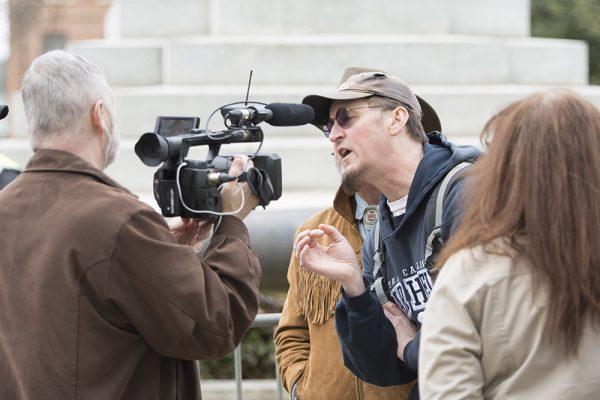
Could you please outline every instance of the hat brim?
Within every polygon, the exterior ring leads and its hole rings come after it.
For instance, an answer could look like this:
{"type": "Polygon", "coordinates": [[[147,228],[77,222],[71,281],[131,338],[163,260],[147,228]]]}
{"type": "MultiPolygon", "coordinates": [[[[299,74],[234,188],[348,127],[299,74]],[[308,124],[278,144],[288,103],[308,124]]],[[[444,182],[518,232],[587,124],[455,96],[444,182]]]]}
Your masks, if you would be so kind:
{"type": "Polygon", "coordinates": [[[370,97],[373,96],[373,93],[354,91],[346,90],[348,91],[341,91],[311,95],[304,97],[302,103],[310,106],[313,108],[315,116],[312,124],[320,129],[329,121],[329,114],[332,102],[336,100],[352,100],[370,97]]]}
{"type": "MultiPolygon", "coordinates": [[[[336,100],[352,100],[370,97],[376,95],[375,93],[346,90],[342,91],[309,95],[304,98],[302,103],[310,106],[313,108],[315,116],[312,124],[320,129],[329,121],[329,114],[332,102],[336,100]]],[[[422,111],[422,116],[421,121],[425,134],[435,131],[441,132],[442,129],[440,120],[433,107],[422,98],[417,95],[422,111]]]]}
{"type": "Polygon", "coordinates": [[[416,95],[421,107],[422,111],[421,121],[425,133],[427,134],[435,131],[440,132],[442,131],[441,123],[439,118],[433,107],[422,98],[420,96],[416,95]]]}

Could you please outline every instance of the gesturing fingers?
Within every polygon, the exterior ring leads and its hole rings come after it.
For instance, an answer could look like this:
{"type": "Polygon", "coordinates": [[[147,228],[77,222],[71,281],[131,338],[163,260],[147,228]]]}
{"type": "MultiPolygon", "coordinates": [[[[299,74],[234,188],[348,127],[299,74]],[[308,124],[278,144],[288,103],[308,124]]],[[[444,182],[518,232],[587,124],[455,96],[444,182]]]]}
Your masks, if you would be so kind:
{"type": "Polygon", "coordinates": [[[298,244],[303,238],[308,236],[310,234],[310,230],[303,230],[305,231],[301,231],[296,237],[294,241],[294,248],[297,248],[298,244]]]}
{"type": "Polygon", "coordinates": [[[305,246],[309,246],[309,244],[311,240],[309,236],[305,236],[296,244],[295,251],[296,254],[295,254],[297,258],[300,258],[300,255],[305,246]]]}
{"type": "MultiPolygon", "coordinates": [[[[295,243],[295,248],[297,248],[300,241],[308,237],[311,241],[315,243],[315,245],[319,237],[323,236],[324,232],[322,230],[318,229],[314,229],[312,230],[306,230],[301,232],[296,236],[295,243]]],[[[314,243],[313,245],[310,247],[314,247],[314,243]]]]}
{"type": "Polygon", "coordinates": [[[324,224],[320,224],[319,226],[319,230],[326,234],[331,238],[333,242],[338,242],[346,240],[346,238],[333,226],[324,224]]]}
{"type": "Polygon", "coordinates": [[[324,231],[320,229],[314,229],[310,231],[309,235],[312,241],[316,241],[319,238],[324,235],[324,231]]]}

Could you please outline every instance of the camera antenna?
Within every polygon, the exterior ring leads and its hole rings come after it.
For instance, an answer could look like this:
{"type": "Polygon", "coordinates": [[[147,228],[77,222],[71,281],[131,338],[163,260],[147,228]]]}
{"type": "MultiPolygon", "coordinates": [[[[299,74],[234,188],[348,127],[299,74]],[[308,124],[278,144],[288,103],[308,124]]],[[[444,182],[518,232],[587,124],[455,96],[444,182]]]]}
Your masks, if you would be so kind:
{"type": "Polygon", "coordinates": [[[248,105],[249,93],[250,88],[252,79],[253,71],[254,70],[250,70],[248,85],[247,90],[245,101],[245,106],[247,106],[248,105]]]}

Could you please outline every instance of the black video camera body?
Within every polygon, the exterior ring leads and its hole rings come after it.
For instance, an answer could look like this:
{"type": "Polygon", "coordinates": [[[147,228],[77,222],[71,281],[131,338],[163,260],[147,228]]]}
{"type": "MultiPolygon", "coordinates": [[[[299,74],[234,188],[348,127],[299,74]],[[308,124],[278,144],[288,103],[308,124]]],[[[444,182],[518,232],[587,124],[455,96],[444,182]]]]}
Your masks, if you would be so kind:
{"type": "Polygon", "coordinates": [[[155,198],[165,217],[201,218],[211,217],[215,218],[223,214],[220,193],[220,187],[223,183],[235,180],[247,182],[263,207],[280,198],[282,193],[282,173],[280,156],[274,153],[248,154],[255,166],[239,176],[232,176],[228,174],[234,155],[219,155],[221,144],[262,142],[264,137],[262,129],[255,124],[265,121],[277,126],[303,125],[313,121],[314,115],[312,108],[302,105],[273,103],[265,106],[228,106],[220,108],[227,130],[211,131],[199,128],[200,119],[195,117],[157,117],[154,133],[144,133],[135,146],[135,152],[145,165],[152,166],[163,164],[154,174],[153,188],[155,198]],[[208,145],[208,154],[206,160],[194,160],[186,159],[189,149],[201,145],[208,145]]]}

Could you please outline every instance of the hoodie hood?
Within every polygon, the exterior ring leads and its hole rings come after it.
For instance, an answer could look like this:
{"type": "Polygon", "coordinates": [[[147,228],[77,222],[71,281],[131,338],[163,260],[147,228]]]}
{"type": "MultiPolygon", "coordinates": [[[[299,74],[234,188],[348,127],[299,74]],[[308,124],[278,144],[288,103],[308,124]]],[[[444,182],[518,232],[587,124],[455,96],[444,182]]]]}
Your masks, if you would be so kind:
{"type": "MultiPolygon", "coordinates": [[[[402,221],[409,219],[414,212],[427,200],[429,195],[442,180],[447,173],[455,166],[463,162],[477,159],[483,153],[474,146],[459,146],[452,143],[440,132],[433,132],[428,135],[429,142],[424,144],[423,149],[423,157],[418,166],[408,193],[406,212],[402,221]]],[[[387,199],[383,195],[380,204],[380,211],[387,210],[387,199]]]]}

